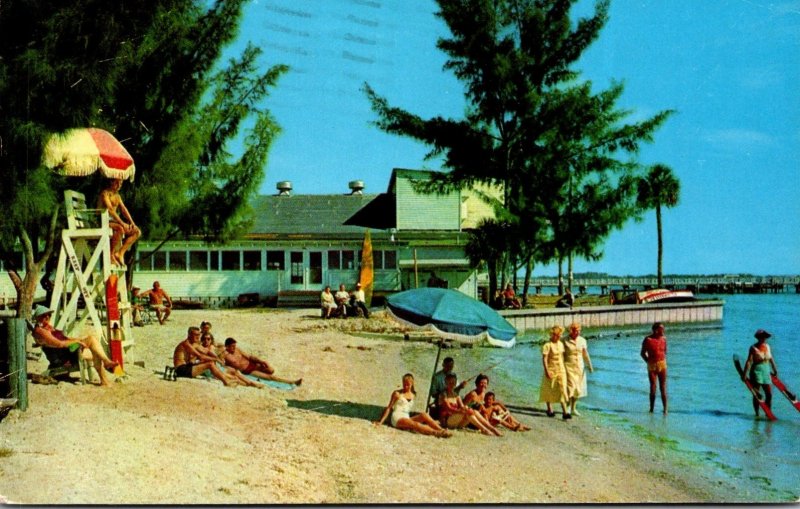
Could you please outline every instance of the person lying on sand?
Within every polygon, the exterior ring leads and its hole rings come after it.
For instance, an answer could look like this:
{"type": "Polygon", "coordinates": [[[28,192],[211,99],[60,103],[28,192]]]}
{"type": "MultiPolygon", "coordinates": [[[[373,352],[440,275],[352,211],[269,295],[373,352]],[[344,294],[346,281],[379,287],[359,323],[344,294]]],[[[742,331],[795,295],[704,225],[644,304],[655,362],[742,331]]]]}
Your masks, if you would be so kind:
{"type": "Polygon", "coordinates": [[[214,377],[220,380],[224,385],[229,386],[236,378],[225,374],[217,367],[217,357],[200,352],[196,347],[199,343],[200,333],[200,329],[195,326],[188,327],[187,338],[181,341],[176,347],[173,354],[173,364],[175,368],[175,372],[178,377],[194,378],[200,375],[206,370],[210,370],[214,377]]]}
{"type": "Polygon", "coordinates": [[[373,421],[376,426],[382,425],[391,412],[391,425],[398,429],[445,438],[452,436],[451,432],[443,428],[426,412],[418,413],[411,417],[411,411],[416,393],[414,386],[414,376],[409,373],[402,376],[402,389],[393,391],[390,398],[390,402],[384,410],[379,420],[373,421]]]}
{"type": "Polygon", "coordinates": [[[302,382],[302,378],[293,381],[275,376],[273,368],[265,361],[253,355],[248,354],[237,348],[235,338],[227,338],[225,342],[225,348],[224,361],[227,366],[231,366],[239,370],[246,375],[251,375],[261,379],[270,380],[291,384],[299,386],[302,382]]]}
{"type": "Polygon", "coordinates": [[[222,367],[227,375],[234,377],[240,382],[247,386],[259,388],[264,388],[265,386],[246,377],[240,371],[233,367],[228,366],[224,366],[224,362],[219,357],[215,351],[214,344],[214,340],[213,335],[209,332],[201,333],[200,345],[194,345],[197,350],[202,353],[216,358],[217,366],[222,367]]]}

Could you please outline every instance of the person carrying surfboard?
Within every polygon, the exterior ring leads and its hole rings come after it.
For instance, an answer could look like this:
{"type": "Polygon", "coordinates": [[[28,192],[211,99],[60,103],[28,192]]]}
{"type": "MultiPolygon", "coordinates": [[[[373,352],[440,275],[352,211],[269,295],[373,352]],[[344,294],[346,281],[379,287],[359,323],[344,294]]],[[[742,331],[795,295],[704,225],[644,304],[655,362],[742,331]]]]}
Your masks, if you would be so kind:
{"type": "Polygon", "coordinates": [[[768,408],[771,409],[772,394],[771,391],[771,376],[777,376],[777,368],[769,346],[766,342],[772,335],[763,329],[758,329],[754,335],[757,341],[749,348],[748,357],[742,372],[742,380],[749,378],[751,384],[755,390],[753,397],[753,406],[756,417],[759,417],[759,410],[760,389],[764,390],[764,397],[763,401],[768,408]],[[759,397],[755,397],[757,392],[759,397]]]}

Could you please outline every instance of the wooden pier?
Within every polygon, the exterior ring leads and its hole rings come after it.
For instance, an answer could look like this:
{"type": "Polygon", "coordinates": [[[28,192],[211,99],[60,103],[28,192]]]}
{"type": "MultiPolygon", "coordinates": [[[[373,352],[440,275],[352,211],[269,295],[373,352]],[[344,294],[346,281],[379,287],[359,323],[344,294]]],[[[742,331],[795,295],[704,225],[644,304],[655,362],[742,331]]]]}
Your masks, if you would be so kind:
{"type": "Polygon", "coordinates": [[[545,330],[555,325],[567,326],[576,321],[586,328],[613,328],[634,325],[649,325],[658,321],[666,323],[687,323],[722,322],[724,301],[715,299],[678,303],[590,306],[571,308],[554,308],[505,310],[500,312],[519,332],[545,330]]]}
{"type": "MultiPolygon", "coordinates": [[[[767,293],[780,293],[794,290],[795,293],[800,293],[800,276],[758,276],[736,275],[723,275],[721,276],[664,276],[662,287],[668,289],[689,289],[696,293],[707,294],[767,293]]],[[[588,287],[599,287],[604,295],[614,289],[631,290],[646,290],[658,287],[657,276],[640,276],[636,277],[614,276],[604,276],[600,277],[573,277],[573,289],[578,289],[578,293],[585,293],[588,287]]],[[[530,287],[537,294],[541,294],[544,288],[559,288],[559,281],[557,277],[532,278],[530,287]]],[[[562,279],[561,283],[566,286],[567,279],[562,279]]]]}

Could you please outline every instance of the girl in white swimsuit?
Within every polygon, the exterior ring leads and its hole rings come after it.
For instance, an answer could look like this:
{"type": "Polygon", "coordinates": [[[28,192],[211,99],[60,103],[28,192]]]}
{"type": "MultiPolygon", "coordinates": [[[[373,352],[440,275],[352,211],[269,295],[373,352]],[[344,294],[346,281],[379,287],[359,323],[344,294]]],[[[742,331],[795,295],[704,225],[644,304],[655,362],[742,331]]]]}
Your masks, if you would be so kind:
{"type": "Polygon", "coordinates": [[[413,398],[409,400],[402,395],[397,398],[392,408],[391,419],[391,423],[393,427],[397,427],[398,421],[403,418],[411,418],[410,414],[414,400],[413,398]]]}
{"type": "Polygon", "coordinates": [[[389,403],[384,410],[379,420],[373,422],[376,426],[382,425],[391,412],[391,425],[398,429],[406,430],[428,435],[432,435],[445,438],[451,436],[451,432],[443,428],[425,412],[410,416],[415,394],[413,374],[405,374],[402,379],[402,389],[393,391],[389,403]]]}

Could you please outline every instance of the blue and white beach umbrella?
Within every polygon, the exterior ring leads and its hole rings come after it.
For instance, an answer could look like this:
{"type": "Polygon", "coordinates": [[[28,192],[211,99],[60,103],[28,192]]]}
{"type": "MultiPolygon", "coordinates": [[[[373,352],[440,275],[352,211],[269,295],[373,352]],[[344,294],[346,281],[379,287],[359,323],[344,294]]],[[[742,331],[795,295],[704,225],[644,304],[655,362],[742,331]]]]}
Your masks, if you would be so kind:
{"type": "Polygon", "coordinates": [[[420,288],[401,292],[387,297],[387,309],[396,320],[415,328],[434,331],[444,338],[454,340],[461,343],[475,343],[486,340],[492,346],[509,348],[514,346],[517,332],[514,326],[489,306],[458,291],[439,288],[420,288]]]}

